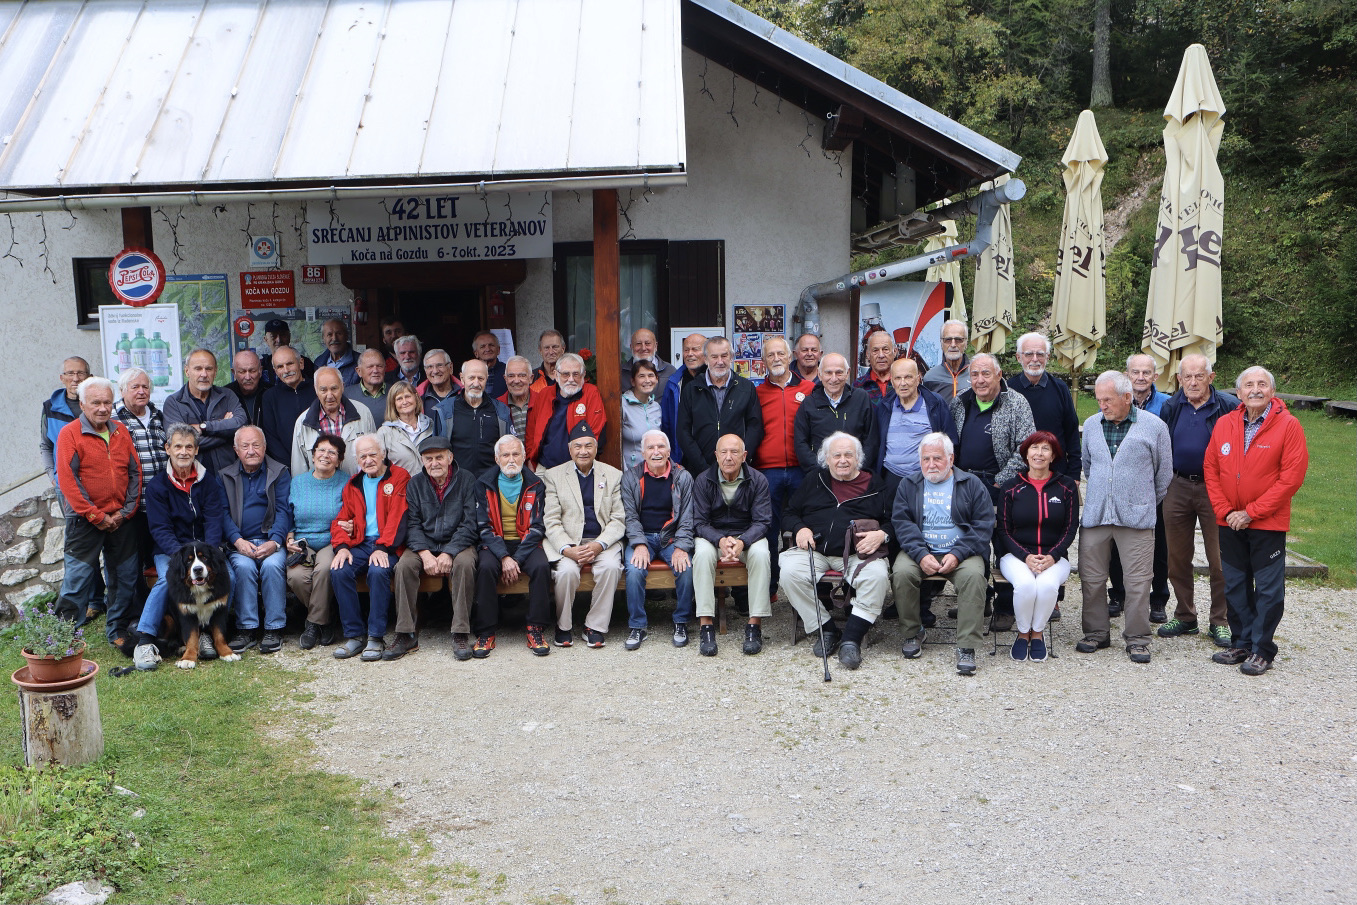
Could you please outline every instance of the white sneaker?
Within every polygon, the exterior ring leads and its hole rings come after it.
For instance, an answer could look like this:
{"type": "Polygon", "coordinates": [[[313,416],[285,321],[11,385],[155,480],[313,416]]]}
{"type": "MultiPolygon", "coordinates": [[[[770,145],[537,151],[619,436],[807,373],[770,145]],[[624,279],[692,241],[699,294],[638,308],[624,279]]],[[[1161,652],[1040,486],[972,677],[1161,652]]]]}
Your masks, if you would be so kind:
{"type": "Polygon", "coordinates": [[[152,644],[138,644],[134,650],[133,662],[136,670],[148,671],[155,670],[162,659],[156,646],[152,644]]]}

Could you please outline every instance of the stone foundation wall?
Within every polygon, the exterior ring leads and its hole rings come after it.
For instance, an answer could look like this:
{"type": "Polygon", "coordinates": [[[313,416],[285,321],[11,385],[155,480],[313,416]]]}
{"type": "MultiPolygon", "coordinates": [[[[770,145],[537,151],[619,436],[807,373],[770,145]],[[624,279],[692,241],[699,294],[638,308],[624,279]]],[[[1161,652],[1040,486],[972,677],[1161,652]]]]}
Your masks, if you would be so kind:
{"type": "Polygon", "coordinates": [[[58,594],[64,574],[63,559],[65,525],[54,487],[49,489],[40,496],[24,500],[0,517],[0,625],[10,624],[17,616],[16,607],[22,607],[46,594],[58,594]]]}

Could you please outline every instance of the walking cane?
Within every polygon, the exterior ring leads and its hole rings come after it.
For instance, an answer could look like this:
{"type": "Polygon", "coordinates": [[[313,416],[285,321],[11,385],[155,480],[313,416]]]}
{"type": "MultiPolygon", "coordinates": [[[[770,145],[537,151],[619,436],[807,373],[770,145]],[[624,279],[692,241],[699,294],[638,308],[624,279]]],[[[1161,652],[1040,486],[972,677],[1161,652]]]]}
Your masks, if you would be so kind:
{"type": "MultiPolygon", "coordinates": [[[[810,580],[812,595],[812,604],[816,612],[818,622],[818,614],[819,604],[817,590],[817,581],[815,576],[814,547],[812,538],[812,545],[807,548],[810,568],[810,580]]],[[[824,670],[824,682],[831,682],[832,678],[828,664],[828,651],[824,636],[824,623],[820,623],[819,630],[820,640],[824,670]]]]}

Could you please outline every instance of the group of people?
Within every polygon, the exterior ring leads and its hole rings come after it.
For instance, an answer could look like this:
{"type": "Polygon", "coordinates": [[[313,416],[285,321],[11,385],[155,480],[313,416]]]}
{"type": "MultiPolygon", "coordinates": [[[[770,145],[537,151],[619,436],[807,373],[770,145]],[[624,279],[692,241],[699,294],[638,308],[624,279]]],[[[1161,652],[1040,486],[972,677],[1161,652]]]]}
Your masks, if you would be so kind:
{"type": "Polygon", "coordinates": [[[893,598],[908,659],[921,656],[937,585],[949,580],[957,590],[957,672],[973,674],[992,584],[1000,589],[991,628],[1016,631],[1012,657],[1041,661],[1077,537],[1083,601],[1081,653],[1110,646],[1110,619],[1125,613],[1122,641],[1132,662],[1149,662],[1152,622],[1162,637],[1198,633],[1190,552],[1199,526],[1212,572],[1209,633],[1221,649],[1213,658],[1256,676],[1271,667],[1283,602],[1284,546],[1290,503],[1308,464],[1304,436],[1262,367],[1242,372],[1235,396],[1215,390],[1210,363],[1202,355],[1183,358],[1172,398],[1155,389],[1154,359],[1139,354],[1095,381],[1099,413],[1079,423],[1067,385],[1045,372],[1051,346],[1043,334],[1027,333],[1016,344],[1022,371],[1006,379],[993,354],[966,355],[967,325],[949,320],[942,328],[943,359],[932,368],[882,330],[866,337],[863,374],[811,335],[762,342],[766,379],[757,385],[733,372],[730,341],[694,333],[683,340],[681,367],[661,360],[653,331],[636,330],[622,375],[621,425],[608,425],[600,394],[557,330],[540,335],[538,366],[519,355],[501,363],[494,333],[478,333],[456,376],[446,350],[426,350],[393,319],[382,323],[383,348],[355,353],[342,320],[324,324],[325,352],[311,363],[288,344],[287,323],[266,324],[267,360],[248,350],[235,354],[230,385],[217,387],[217,358],[203,348],[186,356],[186,384],[156,409],[145,371],[123,370],[116,386],[71,357],[42,416],[42,452],[67,514],[65,576],[58,606],[72,619],[92,619],[103,583],[108,639],[143,669],[155,668],[165,609],[165,574],[171,555],[192,540],[222,545],[229,551],[235,650],[280,650],[289,591],[307,611],[298,647],[333,646],[337,659],[394,660],[418,649],[419,588],[427,577],[447,582],[456,659],[485,658],[496,646],[501,593],[527,593],[526,645],[537,656],[574,643],[573,602],[587,569],[594,589],[578,640],[594,649],[605,645],[618,583],[626,589],[628,651],[640,648],[649,633],[647,583],[661,571],[676,593],[671,643],[686,647],[694,615],[701,655],[717,654],[714,577],[721,564],[742,562],[748,573],[743,653],[762,650],[762,625],[779,590],[815,640],[812,651],[857,669],[865,636],[893,598]],[[830,568],[852,587],[851,609],[841,630],[822,604],[814,582],[830,568]],[[622,470],[596,460],[608,429],[621,430],[622,470]],[[139,578],[152,563],[161,577],[148,592],[139,578]],[[1165,611],[1170,583],[1177,602],[1172,620],[1165,611]]]}

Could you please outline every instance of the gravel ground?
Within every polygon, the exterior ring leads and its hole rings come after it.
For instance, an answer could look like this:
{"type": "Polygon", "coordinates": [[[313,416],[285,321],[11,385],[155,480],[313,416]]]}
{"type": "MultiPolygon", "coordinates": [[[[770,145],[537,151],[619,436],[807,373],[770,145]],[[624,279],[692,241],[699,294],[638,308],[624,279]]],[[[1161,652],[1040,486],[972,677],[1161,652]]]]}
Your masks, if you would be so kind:
{"type": "MultiPolygon", "coordinates": [[[[759,657],[744,657],[736,625],[712,660],[673,646],[661,629],[637,652],[625,652],[617,623],[602,651],[577,645],[534,658],[515,629],[501,630],[500,647],[485,661],[454,662],[445,623],[421,635],[421,651],[396,663],[364,664],[288,647],[275,661],[313,673],[311,709],[331,726],[314,737],[316,762],[394,793],[389,831],[425,833],[436,880],[414,897],[456,902],[694,903],[1027,902],[1348,903],[1354,901],[1357,798],[1357,667],[1353,637],[1357,593],[1291,583],[1276,667],[1260,679],[1208,661],[1215,648],[1204,638],[1156,639],[1149,666],[1131,664],[1118,648],[1078,655],[1078,581],[1070,582],[1065,621],[1056,624],[1057,659],[1034,663],[981,655],[978,676],[958,677],[950,645],[928,644],[921,660],[903,661],[893,620],[874,629],[856,674],[831,663],[833,682],[826,684],[806,642],[790,647],[788,606],[778,603],[759,657]]],[[[411,878],[429,875],[424,864],[410,865],[411,878]]]]}

